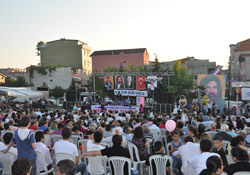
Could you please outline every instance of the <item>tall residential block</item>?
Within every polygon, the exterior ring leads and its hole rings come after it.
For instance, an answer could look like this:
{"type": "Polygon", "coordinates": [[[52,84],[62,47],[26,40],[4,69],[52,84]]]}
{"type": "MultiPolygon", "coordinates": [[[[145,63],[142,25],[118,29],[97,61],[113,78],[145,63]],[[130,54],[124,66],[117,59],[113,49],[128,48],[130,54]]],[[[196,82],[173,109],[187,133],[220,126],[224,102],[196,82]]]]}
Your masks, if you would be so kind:
{"type": "Polygon", "coordinates": [[[76,69],[84,69],[86,73],[86,75],[90,75],[92,72],[92,63],[90,55],[91,51],[91,49],[88,45],[88,44],[78,40],[72,40],[66,39],[62,39],[48,42],[45,44],[40,46],[40,50],[41,66],[45,67],[50,66],[56,65],[59,66],[70,67],[76,69]]]}

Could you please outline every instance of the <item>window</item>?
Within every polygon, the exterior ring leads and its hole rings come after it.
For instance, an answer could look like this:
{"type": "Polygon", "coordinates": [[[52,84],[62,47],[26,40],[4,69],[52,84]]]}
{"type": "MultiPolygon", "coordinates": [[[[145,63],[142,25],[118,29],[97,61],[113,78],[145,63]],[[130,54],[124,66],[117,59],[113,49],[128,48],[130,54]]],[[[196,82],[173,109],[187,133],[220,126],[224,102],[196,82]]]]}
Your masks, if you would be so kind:
{"type": "Polygon", "coordinates": [[[84,60],[84,64],[86,67],[86,60],[84,60]]]}

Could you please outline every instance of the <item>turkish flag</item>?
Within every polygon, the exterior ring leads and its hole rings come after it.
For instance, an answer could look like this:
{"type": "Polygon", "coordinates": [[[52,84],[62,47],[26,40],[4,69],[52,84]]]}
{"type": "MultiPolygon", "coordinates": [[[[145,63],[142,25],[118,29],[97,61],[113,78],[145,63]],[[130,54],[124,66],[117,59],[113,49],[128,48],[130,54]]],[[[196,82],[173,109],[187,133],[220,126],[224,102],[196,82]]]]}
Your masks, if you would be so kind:
{"type": "Polygon", "coordinates": [[[136,89],[146,90],[144,89],[146,89],[145,80],[145,76],[136,76],[136,89]]]}

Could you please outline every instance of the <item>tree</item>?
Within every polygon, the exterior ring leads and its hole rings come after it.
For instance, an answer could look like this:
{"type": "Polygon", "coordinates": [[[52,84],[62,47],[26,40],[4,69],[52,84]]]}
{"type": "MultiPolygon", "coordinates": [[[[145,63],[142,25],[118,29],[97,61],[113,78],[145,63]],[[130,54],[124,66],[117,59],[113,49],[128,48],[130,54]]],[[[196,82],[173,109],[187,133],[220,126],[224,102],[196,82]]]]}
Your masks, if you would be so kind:
{"type": "Polygon", "coordinates": [[[60,86],[54,86],[56,87],[52,90],[51,95],[55,97],[56,99],[62,97],[63,97],[65,90],[60,86]]]}
{"type": "MultiPolygon", "coordinates": [[[[181,64],[181,60],[179,60],[174,63],[172,73],[174,73],[174,75],[170,77],[170,85],[169,90],[174,93],[175,97],[175,99],[178,99],[181,95],[185,95],[191,92],[195,85],[194,76],[188,73],[187,70],[187,66],[182,66],[181,64]]],[[[166,80],[164,80],[164,83],[165,87],[168,87],[167,83],[166,85],[166,80]]]]}
{"type": "Polygon", "coordinates": [[[161,70],[161,65],[158,59],[157,54],[154,53],[155,57],[155,59],[153,67],[153,72],[160,72],[161,70]]]}
{"type": "Polygon", "coordinates": [[[75,91],[76,88],[75,83],[75,82],[72,78],[71,84],[69,88],[69,90],[75,91]]]}
{"type": "Polygon", "coordinates": [[[41,46],[45,45],[46,43],[43,41],[39,41],[36,46],[36,52],[37,56],[40,56],[40,50],[41,46]]]}
{"type": "Polygon", "coordinates": [[[16,80],[15,80],[10,77],[8,77],[5,79],[5,83],[2,83],[1,86],[12,87],[27,87],[29,84],[26,82],[24,77],[22,76],[17,76],[16,80]]]}

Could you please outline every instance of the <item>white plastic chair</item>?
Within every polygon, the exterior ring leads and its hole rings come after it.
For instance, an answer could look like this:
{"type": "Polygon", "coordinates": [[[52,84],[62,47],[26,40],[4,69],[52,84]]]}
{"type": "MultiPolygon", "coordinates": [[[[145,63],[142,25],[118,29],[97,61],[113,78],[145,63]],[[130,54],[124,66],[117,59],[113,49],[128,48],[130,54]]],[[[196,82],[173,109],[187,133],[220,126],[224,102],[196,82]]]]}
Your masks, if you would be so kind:
{"type": "Polygon", "coordinates": [[[48,171],[46,164],[47,166],[47,163],[45,155],[40,152],[36,151],[37,156],[36,160],[37,168],[37,174],[44,175],[48,174],[49,173],[53,172],[54,175],[54,171],[53,167],[49,170],[48,171]],[[38,164],[38,160],[41,159],[43,163],[44,172],[42,173],[41,174],[39,168],[38,164]]]}
{"type": "Polygon", "coordinates": [[[44,144],[49,148],[51,148],[52,143],[51,145],[51,138],[52,140],[51,135],[47,134],[45,134],[44,137],[44,144]]]}
{"type": "Polygon", "coordinates": [[[71,160],[75,163],[76,163],[76,159],[73,155],[66,153],[55,153],[56,165],[59,161],[67,159],[71,160]]]}
{"type": "Polygon", "coordinates": [[[153,129],[149,131],[151,132],[149,133],[153,134],[154,142],[160,140],[161,133],[162,132],[156,129],[153,129]]]}
{"type": "Polygon", "coordinates": [[[108,160],[109,167],[111,168],[111,175],[120,175],[124,175],[124,170],[123,172],[124,168],[126,162],[128,165],[128,175],[131,175],[131,160],[127,158],[123,157],[115,156],[111,157],[108,160]],[[114,174],[112,172],[112,168],[110,167],[113,167],[114,174]]]}
{"type": "Polygon", "coordinates": [[[78,140],[81,140],[81,136],[79,135],[72,135],[70,139],[71,143],[75,144],[77,147],[78,144],[78,140]]]}
{"type": "Polygon", "coordinates": [[[51,137],[53,141],[54,144],[58,141],[62,140],[62,136],[60,135],[51,135],[51,137]]]}
{"type": "Polygon", "coordinates": [[[210,134],[211,139],[212,141],[213,137],[219,132],[213,131],[209,131],[206,133],[210,134]]]}
{"type": "Polygon", "coordinates": [[[144,163],[145,165],[145,160],[143,161],[141,161],[139,156],[138,149],[133,143],[129,142],[128,143],[128,147],[130,155],[132,160],[133,166],[133,168],[137,169],[138,164],[142,165],[140,167],[140,171],[142,174],[142,168],[144,163]],[[134,154],[135,152],[135,156],[137,161],[135,161],[134,154]]]}
{"type": "Polygon", "coordinates": [[[250,171],[239,171],[241,172],[237,172],[232,175],[249,175],[250,173],[250,171]]]}
{"type": "Polygon", "coordinates": [[[86,156],[84,157],[85,161],[83,161],[87,163],[87,167],[89,165],[91,166],[89,170],[91,171],[87,173],[90,173],[92,175],[98,175],[99,173],[99,162],[102,161],[102,163],[104,171],[104,175],[108,174],[107,173],[106,170],[107,160],[108,160],[107,156],[86,156]]]}
{"type": "Polygon", "coordinates": [[[170,174],[172,174],[172,171],[173,161],[172,157],[171,157],[167,155],[152,155],[154,156],[150,156],[149,159],[150,166],[149,170],[149,174],[153,174],[153,161],[154,161],[156,169],[156,172],[154,173],[162,175],[166,175],[166,167],[168,160],[170,164],[170,174]]]}
{"type": "Polygon", "coordinates": [[[13,162],[10,161],[12,156],[12,160],[16,160],[17,158],[18,157],[14,154],[10,152],[5,153],[1,152],[0,153],[0,160],[3,166],[3,170],[2,174],[5,175],[12,175],[11,171],[11,167],[13,162]]]}
{"type": "Polygon", "coordinates": [[[87,152],[87,145],[88,139],[80,139],[82,140],[78,140],[78,142],[77,146],[79,151],[79,155],[83,156],[81,155],[86,152],[87,152]],[[81,149],[80,146],[80,145],[82,145],[81,149]]]}
{"type": "Polygon", "coordinates": [[[166,153],[169,157],[170,155],[170,151],[169,146],[170,148],[171,143],[168,143],[166,146],[167,153],[166,153]]]}
{"type": "Polygon", "coordinates": [[[110,144],[109,143],[105,143],[101,142],[101,146],[106,147],[104,148],[110,147],[110,144]]]}
{"type": "Polygon", "coordinates": [[[165,136],[166,134],[166,129],[162,128],[160,130],[161,136],[165,136]]]}
{"type": "Polygon", "coordinates": [[[227,152],[227,146],[231,143],[229,141],[223,140],[222,142],[222,146],[225,152],[227,152]]]}

